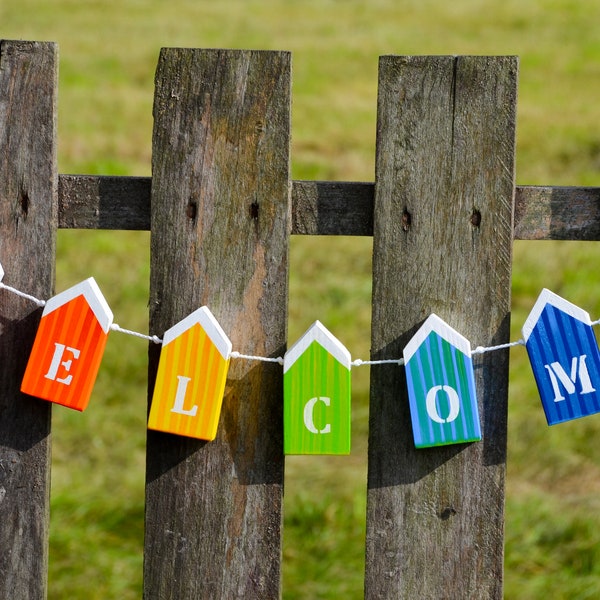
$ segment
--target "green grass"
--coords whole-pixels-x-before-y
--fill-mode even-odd
[[[195,0],[1,0],[0,38],[56,41],[60,44],[59,169],[62,173],[150,175],[153,80],[159,49],[164,46],[255,48],[293,51],[292,175],[297,179],[373,180],[378,56],[385,54],[515,54],[520,56],[517,150],[518,184],[600,185],[600,46],[597,41],[600,4],[591,0],[507,0],[493,4],[484,0],[344,0],[225,0],[218,2]],[[146,391],[146,344],[115,333],[111,336],[89,409],[82,415],[58,408],[53,411],[53,474],[49,595],[51,599],[140,598],[141,582]],[[506,530],[506,598],[592,598],[600,595],[597,519],[600,501],[600,418],[593,417],[547,428],[524,348],[511,349]],[[284,577],[284,598],[362,598],[368,384],[368,367],[353,370],[353,453],[345,458],[289,457],[286,462]],[[291,245],[289,340],[293,341],[317,317],[347,345],[354,357],[368,357],[370,329],[370,239],[293,238]],[[57,290],[93,274],[107,298],[120,325],[140,331],[147,330],[148,272],[148,233],[60,231],[58,243]],[[541,288],[547,286],[600,318],[600,295],[596,284],[600,250],[594,243],[517,242],[514,253],[512,340],[520,337],[520,329]]]

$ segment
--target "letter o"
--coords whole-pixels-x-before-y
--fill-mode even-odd
[[[439,385],[431,388],[428,392],[426,398],[426,405],[427,413],[431,420],[439,424],[450,423],[456,419],[460,410],[460,399],[455,389],[449,386]],[[440,416],[437,410],[436,401],[436,396],[439,391],[442,391],[446,393],[450,406],[450,410],[448,415],[445,419]]]

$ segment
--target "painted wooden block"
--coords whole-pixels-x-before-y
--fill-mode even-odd
[[[470,342],[433,313],[423,324],[407,345],[403,352],[405,364],[414,442],[417,448],[476,441],[481,440],[481,432],[476,394]]]
[[[349,454],[351,439],[351,380],[350,376],[351,362],[350,352],[317,320],[307,331],[287,352],[284,357],[284,453],[289,454]]]
[[[81,411],[85,409],[88,404],[102,358],[113,317],[112,312],[93,278],[89,278],[50,299],[45,305],[21,386],[22,392]]]
[[[588,313],[545,288],[540,294],[522,329],[524,339],[548,424],[550,425],[600,412],[600,354]]]
[[[232,348],[231,342],[209,309],[204,305],[167,331],[164,336],[148,423],[150,429],[211,441],[216,437]]]

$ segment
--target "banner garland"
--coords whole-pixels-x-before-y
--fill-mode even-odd
[[[284,368],[284,450],[286,454],[346,454],[350,453],[351,388],[350,367],[387,364],[405,365],[414,443],[419,448],[482,440],[472,361],[473,355],[524,345],[527,350],[548,424],[551,425],[600,412],[600,352],[592,327],[600,324],[600,319],[592,322],[587,312],[544,288],[523,326],[523,339],[499,345],[472,349],[468,340],[432,313],[405,347],[402,358],[377,360],[352,360],[349,351],[317,320],[283,357],[267,357],[243,354],[232,349],[231,342],[207,306],[198,309],[159,337],[125,329],[113,322],[113,314],[92,277],[45,301],[3,283],[4,271],[0,263],[0,288],[37,304],[43,312],[21,386],[24,393],[82,411],[87,407],[110,330],[116,331],[162,345],[155,388],[147,428],[211,441],[216,435],[230,359],[239,359],[278,363]]]

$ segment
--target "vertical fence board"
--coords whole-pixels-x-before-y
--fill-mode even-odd
[[[291,58],[287,52],[271,52],[167,49],[161,52],[156,78],[153,148],[150,329],[159,335],[201,305],[208,306],[232,340],[234,351],[265,356],[282,355],[286,346],[287,262],[289,227],[289,147]],[[282,432],[282,368],[276,364],[232,359],[217,439],[209,443],[150,431],[148,435],[144,598],[277,598],[280,594],[281,518],[283,475]],[[159,348],[150,348],[150,389],[154,380]]]
[[[55,236],[57,225],[56,115],[57,89],[57,49],[54,44],[44,43],[1,41],[0,49],[0,260],[6,273],[6,283],[41,298],[50,297],[54,284]],[[19,388],[41,313],[31,301],[22,299],[5,291],[0,292],[0,597],[26,600],[45,598],[47,587],[50,468],[50,403],[22,395]]]
[[[514,57],[381,57],[380,62],[375,193],[372,358],[398,358],[407,342],[432,311],[477,345],[489,346],[509,341],[509,323],[517,63]],[[369,598],[502,598],[504,488],[508,373],[508,351],[496,351],[473,357],[484,440],[480,442],[417,450],[413,446],[404,369],[388,365],[372,367],[370,419],[365,596]]]

